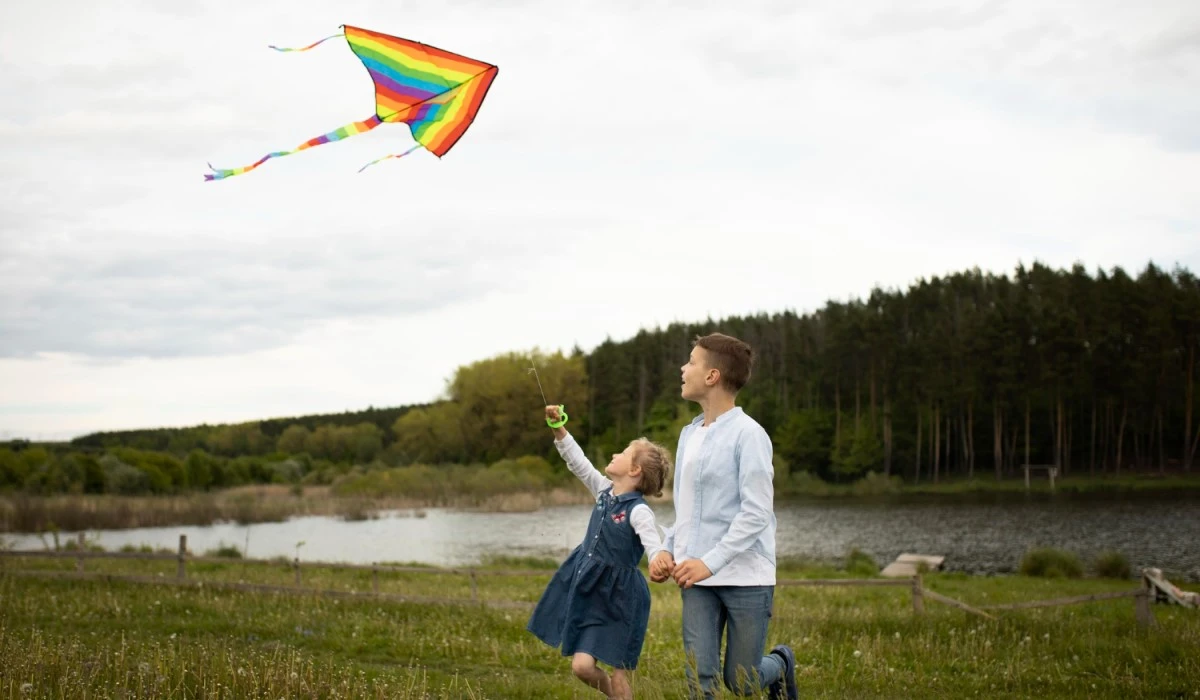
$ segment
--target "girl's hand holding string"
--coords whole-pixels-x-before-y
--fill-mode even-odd
[[[545,408],[545,414],[547,419],[552,422],[558,422],[561,418],[560,406],[556,405],[547,405]],[[568,435],[567,431],[564,426],[556,428],[552,428],[554,435],[557,440],[562,440]]]

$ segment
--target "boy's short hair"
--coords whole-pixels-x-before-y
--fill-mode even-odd
[[[696,337],[694,344],[707,351],[711,367],[719,370],[722,384],[734,395],[743,388],[750,379],[754,357],[751,347],[742,340],[720,333],[712,333],[708,335]]]
[[[642,469],[642,476],[640,489],[643,494],[657,497],[662,495],[662,488],[666,482],[672,459],[670,453],[665,447],[646,438],[637,438],[631,444],[636,448],[632,462]]]

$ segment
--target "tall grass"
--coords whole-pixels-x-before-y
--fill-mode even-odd
[[[222,591],[211,586],[184,588],[95,580],[37,579],[0,572],[0,697],[197,697],[598,698],[571,677],[568,662],[524,630],[529,611],[553,571],[547,562],[529,562],[531,577],[479,577],[479,592],[482,599],[525,601],[522,608],[495,608],[470,603],[467,578],[438,574],[398,574],[381,582],[381,589],[414,595],[433,594],[460,602],[439,604]],[[789,642],[796,651],[801,697],[1191,697],[1200,684],[1200,614],[1176,607],[1154,606],[1158,625],[1149,633],[1137,633],[1129,599],[1078,606],[1002,613],[995,623],[926,601],[926,615],[914,617],[906,588],[779,588],[767,643]],[[678,589],[653,584],[651,622],[635,684],[636,698],[685,698]],[[1036,579],[1019,576],[986,578],[934,573],[924,577],[929,588],[970,603],[1000,603],[1129,589],[1129,582]],[[248,567],[232,562],[190,566],[188,575],[213,581],[272,576],[287,580],[287,567]],[[370,572],[330,571],[305,575],[306,584],[341,590],[370,590]],[[807,577],[811,571],[784,568],[781,578]],[[172,562],[137,562],[141,565],[171,567]],[[522,561],[506,560],[505,568],[521,566]],[[111,562],[127,568],[136,562]]]
[[[255,523],[284,521],[294,516],[327,515],[362,521],[376,517],[380,511],[438,506],[475,508],[500,512],[532,511],[547,506],[588,502],[587,491],[576,485],[530,487],[519,478],[494,476],[460,492],[448,482],[434,482],[412,489],[402,471],[400,478],[383,476],[389,472],[376,472],[352,478],[334,486],[294,488],[282,485],[240,487],[223,491],[169,496],[66,495],[42,497],[0,496],[0,532],[47,532],[211,524],[220,522]]]
[[[292,515],[325,512],[337,509],[322,489],[310,489],[308,496],[298,495],[287,486],[250,486],[215,492],[199,492],[185,495],[169,496],[64,495],[41,497],[18,495],[0,498],[0,530],[11,532],[79,531],[90,529],[115,529],[177,525],[205,525],[220,521],[251,522],[283,521]]]
[[[1071,552],[1055,548],[1036,548],[1026,553],[1022,559],[1019,568],[1020,573],[1027,576],[1055,578],[1079,578],[1084,574],[1083,566],[1077,555]]]

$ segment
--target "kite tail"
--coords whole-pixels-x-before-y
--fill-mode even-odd
[[[325,38],[304,47],[296,48],[283,48],[272,45],[269,45],[270,48],[280,52],[300,52],[309,50],[330,39],[344,36],[344,34],[339,33]]]
[[[206,181],[218,180],[252,171],[269,159],[289,155],[316,146],[331,142],[337,141],[369,131],[382,123],[381,119],[376,115],[368,119],[352,123],[320,136],[309,140],[290,151],[279,151],[270,153],[250,165],[232,169],[219,169],[209,166],[213,173],[204,175]]]
[[[359,173],[371,166],[384,160],[394,158],[401,158],[409,154],[418,149],[423,147],[420,143],[401,153],[388,155],[375,160],[368,163],[358,170]]]

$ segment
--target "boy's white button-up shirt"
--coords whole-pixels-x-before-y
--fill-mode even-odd
[[[739,586],[774,585],[776,581],[775,544],[776,520],[773,509],[773,485],[772,444],[765,430],[739,407],[733,407],[705,428],[702,414],[682,430],[676,452],[676,474],[672,485],[677,518],[662,544],[672,553],[677,563],[694,558],[702,560],[713,575],[695,585],[735,585]]]

